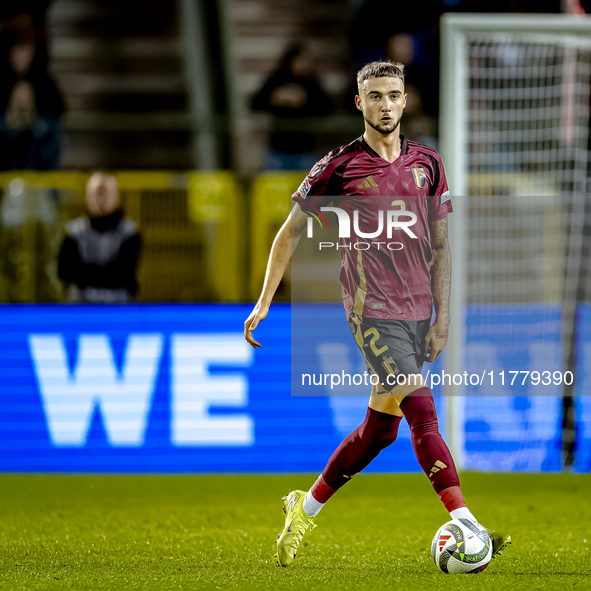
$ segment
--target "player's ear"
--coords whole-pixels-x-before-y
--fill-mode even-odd
[[[358,110],[363,111],[361,99],[359,95],[356,95],[355,98],[355,103]]]
[[[407,95],[405,92],[404,96],[404,100],[403,109],[406,107],[407,99]]]

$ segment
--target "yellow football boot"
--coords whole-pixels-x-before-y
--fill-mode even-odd
[[[502,550],[506,548],[510,544],[512,544],[512,539],[510,535],[489,528],[485,528],[489,535],[492,541],[493,549],[492,558],[502,554]]]
[[[306,515],[303,509],[303,501],[306,494],[305,491],[295,490],[282,499],[284,502],[283,510],[286,516],[284,529],[278,537],[276,541],[276,552],[275,557],[278,565],[285,567],[290,566],[295,559],[298,549],[307,530],[311,530],[317,527],[314,521],[315,517],[310,517]]]

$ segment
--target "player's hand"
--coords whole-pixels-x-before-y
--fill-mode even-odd
[[[441,353],[447,344],[449,331],[448,327],[440,325],[436,321],[430,328],[425,339],[425,360],[429,362],[433,363]]]
[[[260,321],[264,320],[268,314],[269,310],[269,305],[258,302],[253,310],[245,322],[244,327],[244,335],[246,340],[253,348],[262,347],[262,345],[253,338],[251,333],[256,329]]]

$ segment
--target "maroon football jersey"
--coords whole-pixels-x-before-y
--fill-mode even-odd
[[[452,210],[450,196],[440,156],[432,148],[407,140],[401,135],[401,154],[392,164],[379,156],[361,137],[349,144],[331,152],[316,164],[292,197],[304,212],[318,214],[322,207],[338,207],[349,215],[350,237],[340,237],[339,247],[342,257],[340,277],[345,308],[349,319],[352,313],[368,318],[411,320],[423,320],[431,317],[432,303],[430,268],[433,256],[431,248],[429,226],[430,222],[445,218]],[[339,234],[342,228],[339,218]]]

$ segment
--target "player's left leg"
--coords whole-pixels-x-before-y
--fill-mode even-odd
[[[422,387],[404,398],[401,402],[400,407],[410,427],[412,444],[417,458],[421,466],[452,519],[466,519],[478,523],[464,501],[454,460],[444,440],[439,432],[436,411],[431,390],[427,387]],[[493,545],[493,556],[498,555],[511,541],[510,535],[486,528],[491,538]]]
[[[461,516],[474,519],[466,507],[460,488],[459,478],[453,458],[439,431],[436,411],[432,394],[428,387],[423,386],[404,398],[400,403],[400,407],[410,427],[412,444],[418,461],[449,513],[464,509],[458,513],[452,514],[452,518]]]

